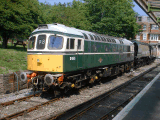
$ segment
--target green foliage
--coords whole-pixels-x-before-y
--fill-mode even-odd
[[[133,39],[138,31],[139,30],[139,26],[136,22],[136,18],[135,17],[137,13],[134,12],[132,8],[134,6],[132,0],[83,0],[84,2],[73,0],[73,2],[72,3],[62,4],[61,3],[53,5],[51,9],[50,10],[51,15],[50,16],[51,23],[55,22],[63,24],[80,29],[92,31],[102,34],[107,34],[111,36],[124,37]]]
[[[72,3],[64,4],[59,3],[58,5],[55,4],[52,8],[52,18],[53,22],[61,23],[62,24],[66,24],[64,25],[74,27],[80,29],[89,30],[89,28],[91,25],[89,21],[88,20],[87,16],[88,12],[87,14],[87,9],[82,2],[78,1],[76,1],[74,0]]]
[[[38,1],[36,0],[1,0],[0,3],[0,17],[1,15],[0,24],[0,34],[2,37],[5,43],[9,40],[8,39],[16,36],[17,37],[23,38],[27,38],[31,32],[32,31],[38,26],[38,24],[46,23],[44,17],[42,13],[43,13]]]
[[[134,12],[132,8],[134,6],[132,0],[93,0],[84,0],[86,4],[86,5],[89,9],[89,15],[90,15],[89,19],[92,24],[92,26],[91,30],[99,33],[106,34],[113,36],[125,37],[129,39],[130,38],[134,38],[134,37],[137,32],[139,28],[137,22],[136,24],[136,19],[135,17],[136,13]]]
[[[133,38],[137,32],[139,28],[135,18],[136,14],[132,9],[133,5],[133,0],[87,0],[79,1],[73,0],[73,2],[65,4],[60,4],[62,3],[52,5],[46,2],[44,3],[39,3],[38,0],[0,0],[0,35],[3,39],[3,45],[5,49],[9,38],[28,38],[30,34],[39,24],[54,23],[59,23],[64,24],[67,26],[74,27],[80,29],[97,32],[101,34],[106,34],[114,36],[118,36],[122,37]]]
[[[50,3],[44,2],[46,3],[40,3],[41,15],[43,19],[44,19],[42,24],[49,23],[53,20],[51,19],[52,15],[52,5]]]
[[[17,44],[16,48],[18,49],[14,49],[14,47],[10,45],[12,44],[10,43],[9,42],[8,47],[7,49],[0,48],[0,73],[1,74],[12,72],[22,70],[26,70],[27,68],[27,54],[26,50],[23,49],[23,46],[18,46]]]

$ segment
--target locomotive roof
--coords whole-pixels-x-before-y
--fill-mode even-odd
[[[66,25],[60,24],[55,23],[53,24],[43,24],[38,26],[38,28],[33,31],[32,34],[39,32],[43,32],[41,31],[46,32],[52,33],[50,32],[54,33],[53,32],[56,34],[61,34],[69,36],[73,35],[76,36],[83,38],[83,34],[80,32],[70,27],[64,26]]]
[[[124,44],[128,45],[132,44],[132,42],[128,40],[123,38],[119,38],[110,36],[102,35],[96,33],[83,30],[77,29],[72,27],[68,27],[62,24],[54,23],[52,24],[42,24],[38,26],[38,28],[33,31],[31,35],[34,34],[38,33],[42,33],[46,32],[49,33],[60,34],[68,36],[72,36],[73,38],[73,36],[77,37],[84,38],[84,37],[83,33],[87,34],[87,36],[91,37],[88,34],[99,36],[105,37],[110,39],[114,39],[116,43],[120,44]]]

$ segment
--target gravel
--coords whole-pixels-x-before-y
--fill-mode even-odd
[[[119,85],[124,83],[134,77],[147,70],[152,67],[156,66],[159,62],[160,64],[160,60],[158,59],[159,60],[155,60],[155,62],[149,65],[144,66],[134,71],[129,73],[125,73],[121,76],[116,76],[118,77],[110,81],[108,81],[102,84],[94,86],[91,88],[80,90],[79,94],[68,96],[70,97],[66,97],[58,101],[52,103],[46,106],[43,106],[37,110],[35,110],[22,116],[20,116],[17,118],[15,119],[30,119],[28,120],[35,119],[42,119],[42,120],[50,115],[56,115],[69,109],[73,107],[89,100],[98,96],[99,95],[104,93],[114,88]],[[32,106],[33,104],[29,102],[28,103],[24,102],[25,104],[22,105],[27,106]],[[8,111],[6,108],[6,112],[2,112],[1,114],[3,114],[0,116],[4,116],[4,114],[8,114],[9,109]],[[11,95],[9,99],[14,98],[16,98],[14,97],[19,95],[17,95]],[[37,98],[39,99],[37,103],[41,102],[41,99]],[[4,95],[5,98],[9,97],[7,95],[7,97]],[[15,109],[14,106],[13,108]],[[21,109],[23,108],[18,108]],[[1,102],[1,98],[0,100]],[[10,106],[11,108],[11,105]]]
[[[7,117],[5,116],[10,115],[14,113],[22,111],[29,108],[33,106],[35,106],[44,102],[46,102],[49,100],[45,99],[44,99],[40,97],[33,97],[29,99],[26,100],[28,101],[23,101],[19,102],[15,101],[15,103],[11,105],[3,107],[0,108],[0,114],[1,112],[0,117],[0,118]]]
[[[2,103],[10,101],[21,98],[31,95],[33,95],[34,94],[33,90],[32,92],[32,88],[28,89],[24,89],[18,92],[13,93],[9,94],[4,94],[0,95],[0,103]],[[42,91],[36,91],[35,93],[40,93]]]

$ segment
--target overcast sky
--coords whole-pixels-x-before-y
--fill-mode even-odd
[[[38,1],[44,3],[45,1],[51,4],[52,5],[55,3],[60,3],[58,2],[64,3],[65,1],[65,3],[74,1],[72,0],[40,0]],[[141,16],[149,16],[144,12],[143,11],[134,1],[134,3],[135,7],[133,8],[135,12],[136,12]]]

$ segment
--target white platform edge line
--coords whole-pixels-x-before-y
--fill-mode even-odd
[[[129,103],[129,104],[124,107],[112,120],[122,120],[129,112],[141,98],[149,89],[158,78],[159,78],[160,74],[160,73],[144,88],[137,96],[136,94],[136,97],[130,102]]]

